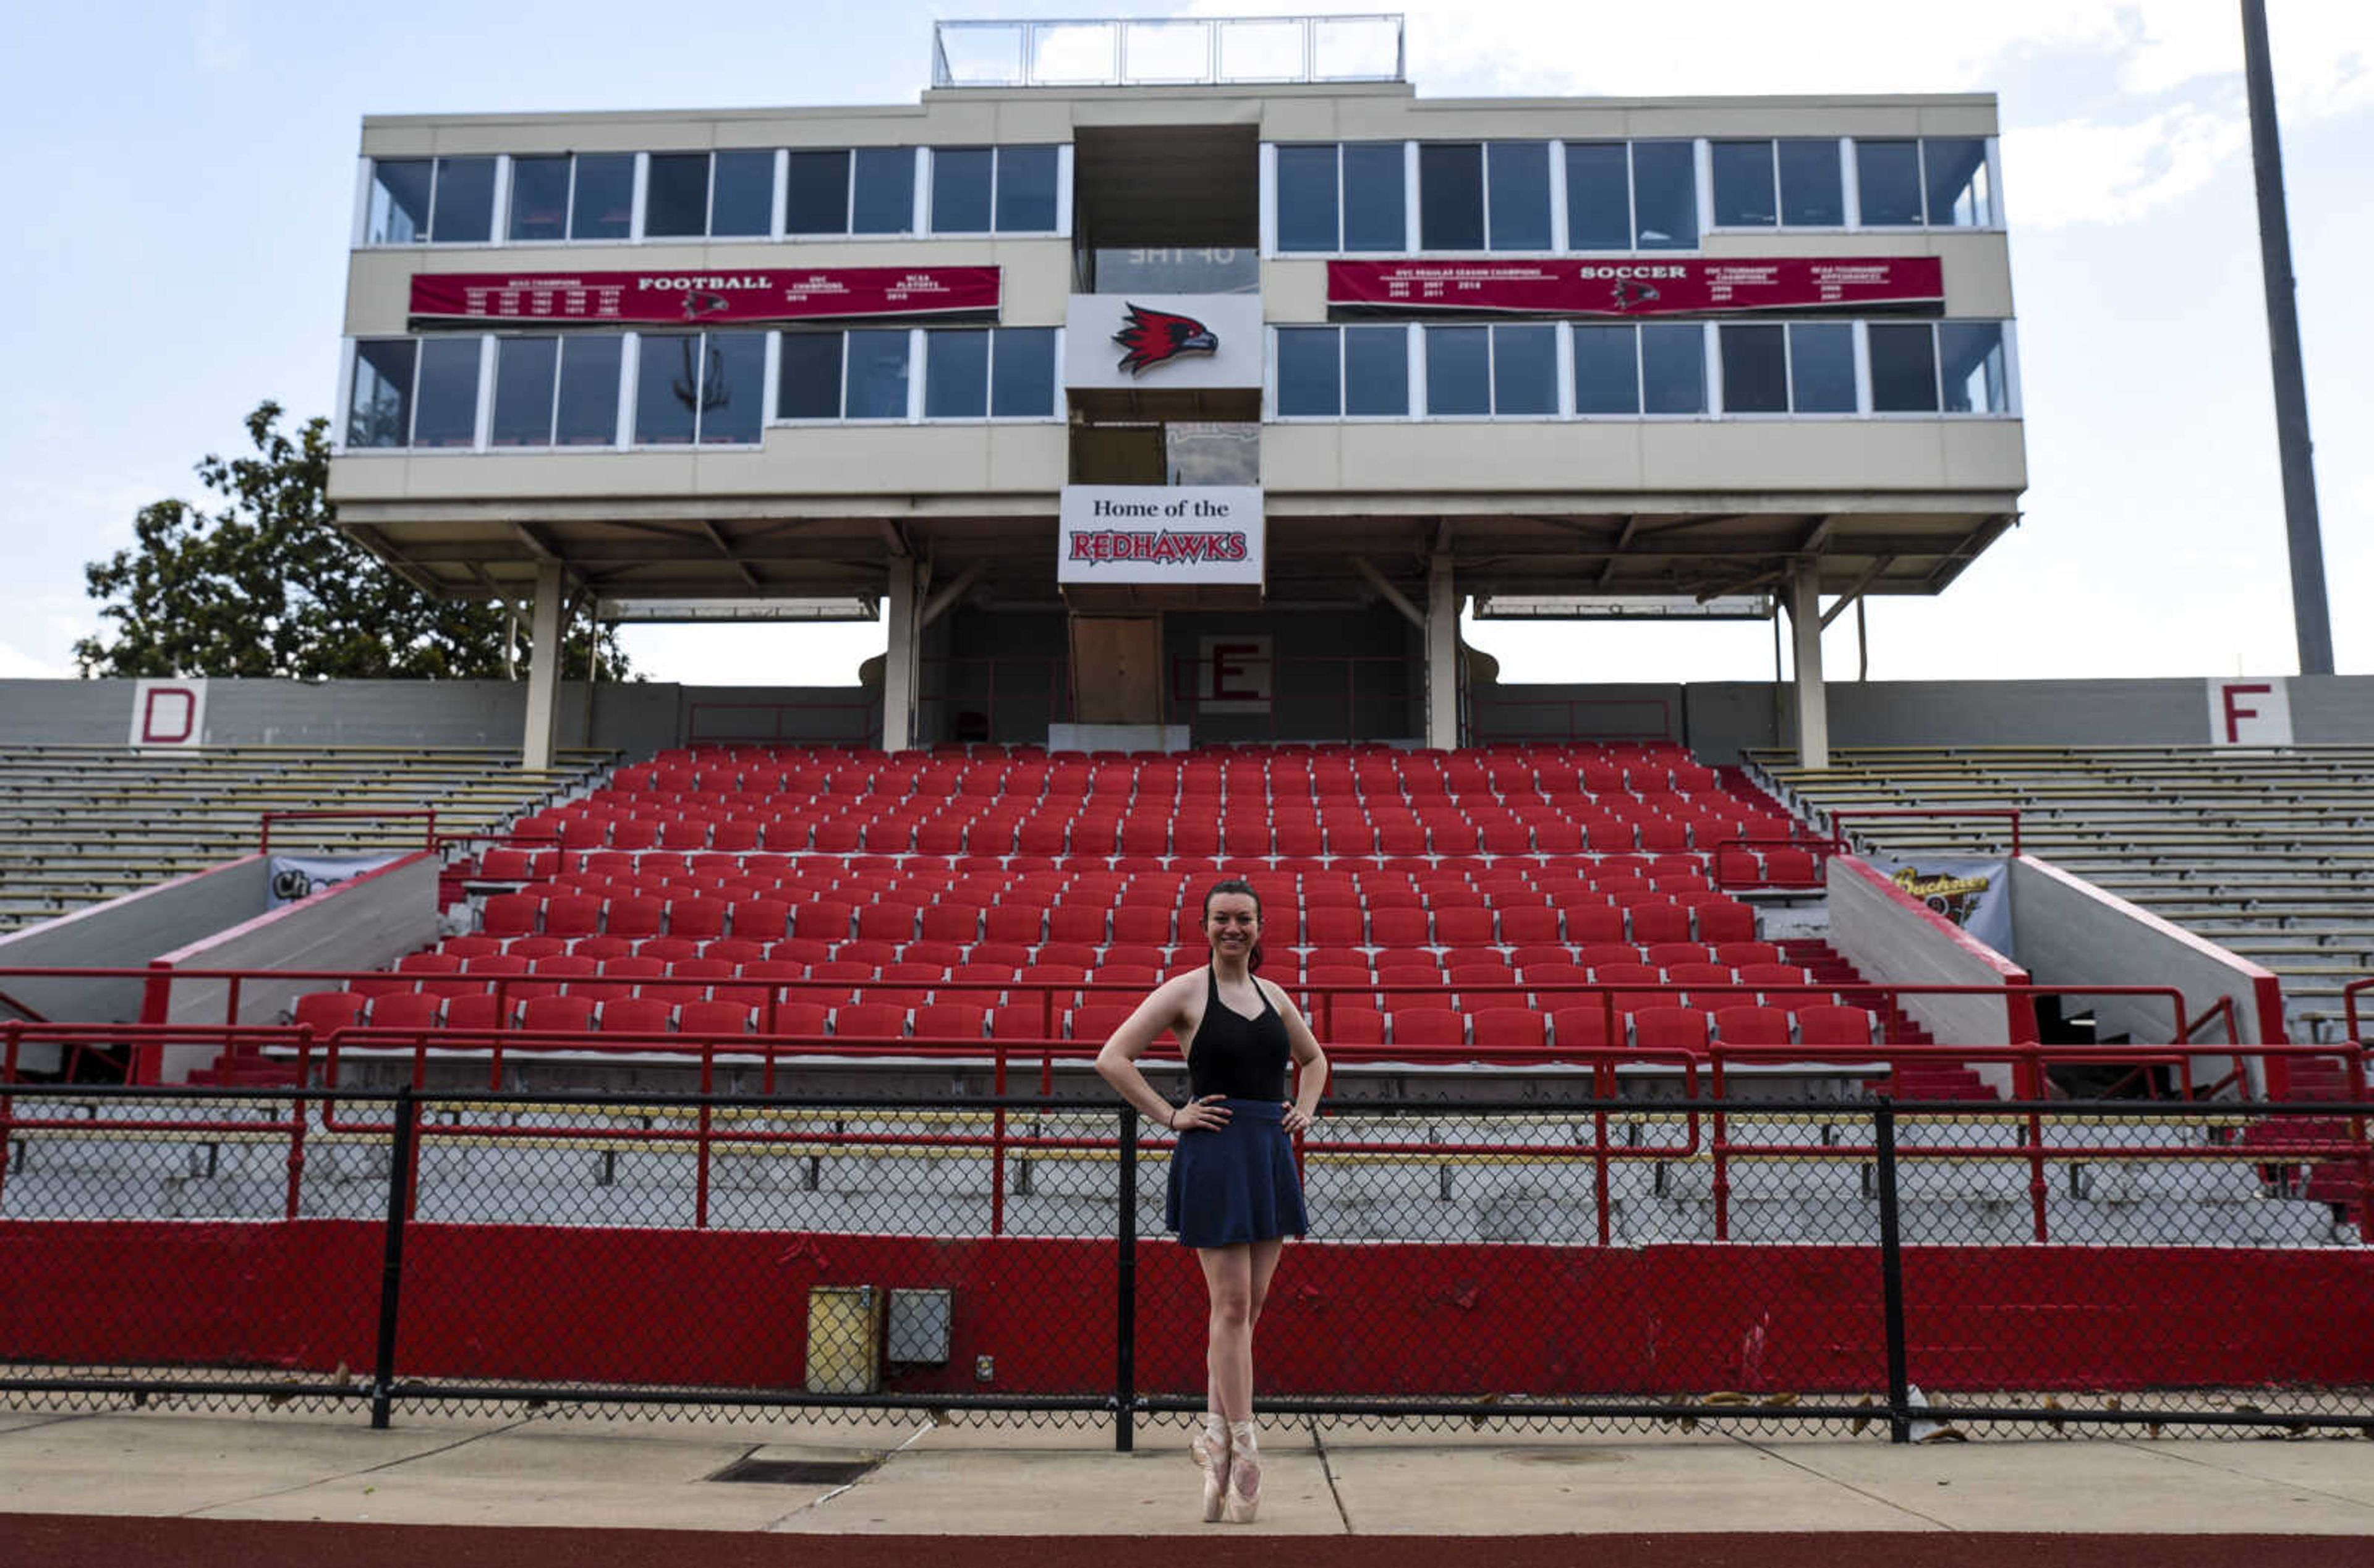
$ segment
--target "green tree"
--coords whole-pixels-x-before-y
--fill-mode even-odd
[[[506,637],[516,637],[521,670],[529,657],[526,608],[500,603],[435,597],[414,588],[335,528],[327,493],[328,420],[314,416],[291,435],[280,429],[281,405],[265,400],[244,420],[255,453],[229,460],[209,453],[195,466],[204,486],[227,503],[212,514],[179,498],[143,507],[135,521],[136,544],[86,567],[87,584],[107,628],[76,644],[75,656],[85,677],[480,678],[504,676]],[[631,673],[612,629],[600,632],[601,679],[621,680]],[[571,615],[562,669],[582,674],[590,650],[584,624]]]

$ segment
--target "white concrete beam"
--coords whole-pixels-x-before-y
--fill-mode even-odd
[[[1830,766],[1826,695],[1820,642],[1823,621],[1819,602],[1819,581],[1816,563],[1805,561],[1788,582],[1788,604],[1793,645],[1795,709],[1795,748],[1800,767],[1827,768]]]
[[[531,624],[530,663],[523,748],[523,768],[532,771],[548,769],[554,763],[558,691],[562,673],[563,635],[562,568],[558,560],[542,560],[536,565]]]
[[[1455,749],[1461,743],[1459,703],[1459,621],[1460,599],[1455,590],[1452,563],[1449,556],[1436,556],[1429,563],[1428,614],[1425,621],[1427,686],[1427,746],[1437,749]]]
[[[917,574],[911,558],[895,558],[891,562],[884,601],[887,637],[884,666],[883,749],[896,753],[914,746],[914,718],[920,633]]]

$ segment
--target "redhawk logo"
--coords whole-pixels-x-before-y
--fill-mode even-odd
[[[1622,312],[1661,298],[1660,291],[1651,284],[1628,280],[1618,280],[1612,286],[1616,311]]]
[[[725,313],[729,309],[729,302],[723,295],[712,291],[697,289],[687,292],[683,303],[684,319],[696,320],[710,315]]]
[[[1158,531],[1102,530],[1072,534],[1070,559],[1087,563],[1142,562],[1178,564],[1246,561],[1250,543],[1246,532],[1234,530],[1208,532],[1180,532],[1166,529]]]
[[[1134,375],[1189,352],[1216,353],[1218,345],[1216,335],[1201,322],[1185,316],[1143,308],[1132,303],[1127,305],[1128,320],[1112,339],[1129,351],[1119,364]]]

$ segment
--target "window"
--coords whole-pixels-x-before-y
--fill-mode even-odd
[[[1510,417],[1556,414],[1557,404],[1556,382],[1556,326],[1532,325],[1433,327],[1426,328],[1428,414],[1434,416],[1498,415]]]
[[[1054,146],[1000,147],[996,155],[995,202],[995,231],[1003,233],[1052,233],[1057,231],[1058,156]]]
[[[1936,412],[1939,407],[1936,357],[1931,327],[1925,323],[1872,323],[1866,330],[1873,407],[1875,412]]]
[[[490,157],[372,160],[373,182],[365,221],[365,244],[482,243],[491,239],[495,158]]]
[[[1777,146],[1780,223],[1793,227],[1839,227],[1844,224],[1843,187],[1839,144],[1836,139],[1781,139]]]
[[[649,158],[646,180],[644,230],[647,237],[701,237],[706,232],[710,160],[709,154],[654,154]]]
[[[840,234],[849,230],[851,201],[851,153],[842,150],[822,151],[797,149],[788,155],[785,230],[787,234]]]
[[[505,337],[498,340],[494,396],[490,425],[490,443],[498,448],[550,445],[560,345],[557,336],[533,337]]]
[[[1719,227],[1772,227],[1779,222],[1773,145],[1769,140],[1733,142],[1716,141],[1710,146],[1713,221]]]
[[[1937,323],[1938,357],[1942,373],[1945,411],[1952,413],[2005,414],[2010,412],[2007,369],[2002,323],[1993,322],[1945,322]]]
[[[1919,144],[1911,139],[1899,140],[1859,140],[1856,145],[1857,180],[1861,223],[1866,227],[1917,226],[1923,220]]]
[[[771,230],[774,155],[767,150],[651,155],[646,180],[644,232],[647,237],[766,237]]]
[[[641,337],[634,439],[639,445],[756,443],[759,439],[766,333],[650,333]]]
[[[853,163],[851,232],[861,234],[896,234],[911,232],[914,227],[914,187],[916,155],[913,149],[905,147],[858,148],[851,155]]]
[[[508,238],[515,241],[559,240],[567,238],[572,158],[563,156],[518,158],[512,159]]]
[[[631,235],[635,158],[633,154],[577,154],[573,159],[573,188],[570,206],[569,236],[573,240],[626,240]]]
[[[771,150],[737,150],[714,153],[709,232],[714,237],[764,237],[771,234],[776,158]]]
[[[1927,222],[1933,226],[1989,226],[1994,221],[1988,181],[1986,145],[1982,138],[1924,138],[1921,145],[1923,166]]]
[[[1857,406],[1853,327],[1842,322],[1798,322],[1788,325],[1792,408],[1798,414],[1838,413],[1853,414]]]
[[[1633,244],[1630,202],[1630,158],[1626,143],[1569,144],[1565,148],[1568,209],[1568,247],[1573,251],[1629,250]]]
[[[785,332],[781,337],[776,417],[787,420],[829,420],[839,417],[841,404],[843,333],[837,332]]]
[[[1403,251],[1406,248],[1404,157],[1400,143],[1286,146],[1276,149],[1276,188],[1277,241],[1280,252]]]
[[[444,337],[423,339],[420,345],[411,444],[417,448],[465,447],[475,445],[479,376],[480,339],[476,335],[459,338]]]
[[[1282,328],[1277,331],[1277,390],[1275,412],[1279,417],[1404,417],[1408,413],[1408,332],[1403,325]]]
[[[1637,249],[1696,249],[1698,243],[1695,151],[1689,141],[1641,141],[1631,144],[1635,225],[1634,242]]]
[[[1338,328],[1280,328],[1277,333],[1276,411],[1282,416],[1334,416],[1342,408],[1341,342]]]
[[[619,395],[624,357],[624,336],[570,336],[561,345],[554,429],[555,444],[564,446],[613,446],[617,440]]]
[[[1572,328],[1575,405],[1578,415],[1638,415],[1640,405],[1637,334],[1634,326],[1578,325]]]
[[[1649,415],[1694,415],[1706,413],[1705,357],[1702,329],[1697,324],[1643,324],[1640,329],[1642,410]]]
[[[1545,252],[1552,246],[1548,144],[1540,142],[1494,142],[1486,147],[1489,249]]]
[[[1051,328],[1000,328],[991,331],[992,347],[990,413],[993,418],[1051,418],[1055,413],[1056,359],[1056,332]]]
[[[1775,324],[1723,324],[1719,330],[1724,412],[1731,414],[1786,414],[1789,406],[1789,386],[1784,327]]]
[[[345,445],[350,448],[394,448],[407,445],[417,345],[410,339],[358,341]]]
[[[986,416],[988,405],[989,332],[978,330],[941,330],[926,332],[925,415],[926,418],[977,419]]]
[[[1057,229],[1058,149],[1053,146],[1017,146],[992,148],[933,148],[932,227],[934,233],[1025,232],[1051,233]]]
[[[1475,144],[1424,144],[1419,146],[1420,246],[1425,251],[1479,251],[1485,248],[1485,194],[1482,146]]]
[[[848,419],[905,419],[908,414],[909,334],[904,329],[850,331],[846,335],[846,380],[841,416]]]

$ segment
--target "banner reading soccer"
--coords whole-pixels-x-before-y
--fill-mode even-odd
[[[994,314],[1000,303],[1000,269],[992,265],[952,267],[872,267],[513,274],[422,274],[412,277],[409,313],[417,322],[521,322],[559,326],[645,323],[720,325],[882,316]]]
[[[1944,298],[1941,260],[1934,257],[1784,258],[1565,258],[1516,261],[1329,262],[1327,300],[1330,305],[1578,316],[1620,316],[1941,304]]]
[[[1098,486],[1065,487],[1061,495],[1058,580],[1067,584],[1262,584],[1264,579],[1264,540],[1261,489],[1240,486]]]

